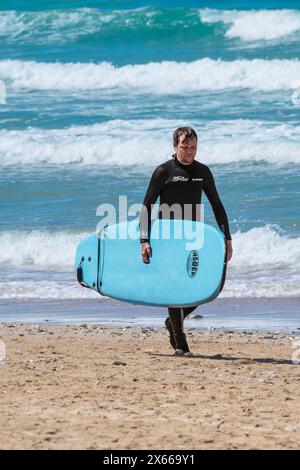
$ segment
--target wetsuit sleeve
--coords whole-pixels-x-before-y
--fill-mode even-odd
[[[214,178],[210,170],[208,168],[208,173],[203,188],[204,192],[208,199],[212,207],[216,220],[221,231],[224,233],[226,240],[231,240],[231,236],[229,226],[227,214],[221,201],[218,194],[215,183]]]
[[[141,242],[150,240],[151,220],[151,213],[152,207],[155,203],[159,195],[165,184],[167,177],[167,172],[162,166],[158,166],[154,172],[149,183],[146,194],[144,198],[143,205],[141,210],[140,221],[140,240]]]

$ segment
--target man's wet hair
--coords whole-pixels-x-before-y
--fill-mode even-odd
[[[189,127],[180,127],[175,130],[173,134],[173,143],[174,147],[177,147],[179,142],[180,136],[184,136],[182,143],[186,142],[193,138],[197,139],[198,141],[198,137],[196,132],[193,128]]]

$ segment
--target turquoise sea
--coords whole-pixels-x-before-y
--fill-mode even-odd
[[[192,125],[200,135],[197,159],[211,167],[223,203],[228,213],[233,240],[234,257],[228,268],[227,282],[220,298],[298,298],[300,294],[300,213],[299,209],[300,131],[300,1],[82,1],[1,1],[0,5],[0,262],[1,267],[0,296],[4,302],[97,299],[97,294],[81,288],[74,279],[73,264],[76,243],[97,227],[96,207],[103,202],[117,204],[119,195],[128,195],[128,203],[141,203],[152,171],[172,154],[172,131],[182,125]],[[206,222],[215,223],[209,204],[204,197]]]

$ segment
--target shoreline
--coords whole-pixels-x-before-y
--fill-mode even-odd
[[[155,327],[163,327],[167,312],[167,308],[131,304],[112,299],[101,298],[97,299],[60,299],[50,300],[30,299],[26,300],[10,299],[0,299],[0,323],[29,323],[59,325],[77,325],[81,323],[90,323],[108,326]],[[207,329],[243,331],[243,330],[273,332],[300,332],[300,315],[299,311],[300,301],[299,297],[283,298],[218,298],[209,303],[201,305],[185,320],[185,329]]]

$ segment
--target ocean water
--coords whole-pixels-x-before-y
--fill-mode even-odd
[[[118,203],[118,195],[128,195],[128,203],[141,203],[152,171],[172,154],[172,131],[182,125],[192,125],[199,134],[198,160],[210,166],[214,175],[220,196],[228,214],[233,238],[234,256],[228,267],[227,281],[220,298],[300,297],[300,214],[299,207],[300,133],[300,1],[294,1],[127,1],[4,1],[0,5],[0,261],[0,297],[6,301],[98,298],[97,294],[77,285],[73,270],[74,253],[78,242],[96,228],[96,207],[102,203]],[[204,196],[206,223],[216,224],[208,202]]]

